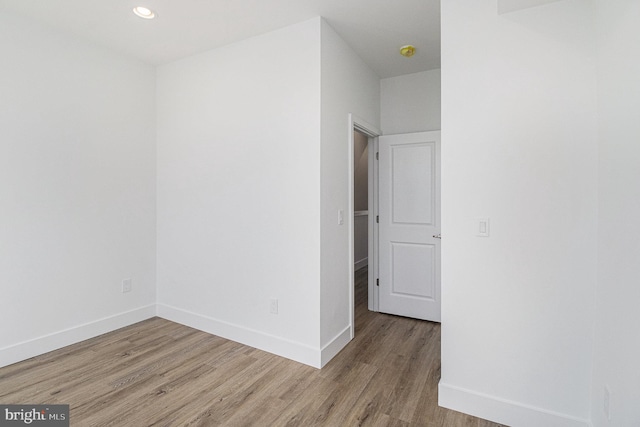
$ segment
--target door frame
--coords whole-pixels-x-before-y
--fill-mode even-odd
[[[368,218],[368,308],[372,311],[377,311],[378,303],[377,289],[375,285],[378,263],[377,230],[375,218],[378,213],[378,172],[375,157],[378,147],[378,137],[383,134],[378,128],[354,114],[350,113],[348,117],[349,130],[348,145],[348,210],[347,215],[349,255],[349,296],[350,336],[352,340],[355,335],[355,284],[354,279],[355,267],[354,242],[354,131],[359,131],[369,137],[368,144]]]

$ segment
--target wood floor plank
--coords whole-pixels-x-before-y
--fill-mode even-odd
[[[367,268],[356,271],[355,338],[323,369],[319,370],[237,343],[158,318],[152,319],[0,369],[0,402],[18,404],[61,403],[70,404],[71,425],[84,427],[207,426],[279,426],[478,427],[501,427],[496,424],[437,406],[437,386],[440,376],[440,324],[370,312],[367,308]]]

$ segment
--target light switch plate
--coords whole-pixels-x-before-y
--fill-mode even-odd
[[[269,310],[271,314],[278,314],[278,299],[275,298],[271,298],[270,301]]]
[[[490,225],[489,218],[479,218],[475,221],[476,229],[476,236],[481,237],[489,237],[490,233]]]

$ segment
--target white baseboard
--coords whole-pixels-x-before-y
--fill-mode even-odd
[[[363,267],[368,266],[368,257],[366,257],[362,259],[354,263],[354,271],[356,271]]]
[[[71,328],[33,339],[5,347],[0,349],[0,367],[6,366],[73,344],[86,340],[153,317],[156,315],[156,305],[152,304],[144,307],[111,316]]]
[[[351,339],[349,326],[321,350],[306,345],[239,326],[162,304],[154,304],[101,319],[61,331],[5,347],[0,349],[0,368],[73,344],[77,343],[156,316],[191,327],[262,350],[317,368],[321,368],[339,352]]]
[[[157,315],[162,318],[246,345],[320,369],[322,360],[320,348],[316,349],[306,345],[261,332],[181,309],[163,304],[157,304]]]
[[[479,393],[469,390],[446,384],[440,381],[438,388],[438,402],[439,406],[465,413],[481,418],[513,427],[591,427],[590,421],[518,403]]]
[[[323,367],[345,347],[350,341],[352,339],[351,334],[351,327],[347,326],[344,330],[331,340],[327,345],[323,347],[321,354],[321,367]]]

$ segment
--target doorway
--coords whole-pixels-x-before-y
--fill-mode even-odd
[[[432,321],[440,322],[440,154],[440,131],[384,136],[379,131],[356,118],[350,116],[351,133],[349,141],[349,184],[350,286],[351,338],[355,337],[355,287],[357,270],[359,283],[365,280],[363,270],[366,264],[367,300],[368,310]],[[366,164],[366,190],[363,179]],[[401,233],[396,235],[399,228]]]
[[[355,277],[356,271],[360,270],[359,277],[367,281],[367,306],[369,311],[377,311],[375,286],[377,263],[377,233],[375,225],[375,214],[377,210],[377,188],[375,156],[377,149],[377,139],[382,133],[375,127],[353,115],[349,115],[349,122],[351,131],[349,141],[349,208],[348,216],[349,232],[350,272],[349,277],[350,297],[351,339],[355,336]],[[362,277],[364,268],[368,270],[364,278]]]
[[[354,269],[357,273],[368,266],[368,217],[369,213],[368,200],[369,196],[368,191],[368,177],[369,161],[368,157],[369,145],[369,136],[356,129],[353,136],[354,140],[354,162],[353,166],[354,194],[353,202],[354,206]]]
[[[353,136],[354,143],[353,154],[353,201],[354,209],[353,250],[355,307],[354,308],[355,323],[354,328],[359,324],[358,318],[363,314],[359,312],[367,307],[362,302],[368,299],[368,272],[373,266],[369,261],[369,216],[370,212],[368,203],[369,195],[368,169],[374,165],[369,165],[369,149],[374,150],[369,141],[373,146],[373,139],[358,129],[353,129]],[[371,210],[371,215],[375,214]]]

